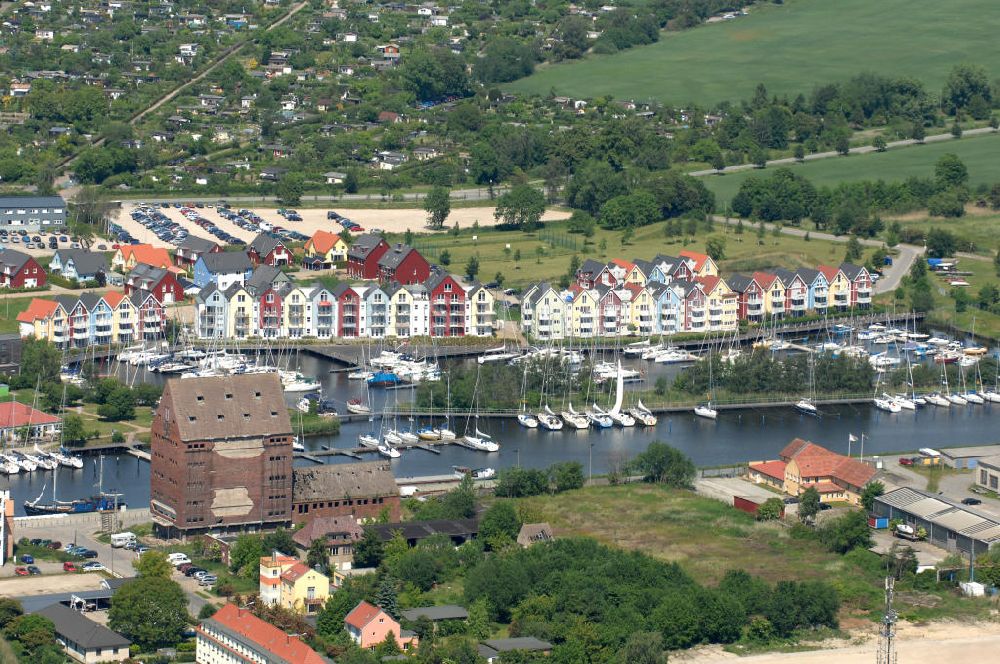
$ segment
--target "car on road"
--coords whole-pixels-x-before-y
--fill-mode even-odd
[[[971,497],[967,497],[961,501],[963,504],[973,506],[982,504],[982,500],[975,498]]]
[[[141,556],[141,554],[149,550],[151,548],[145,545],[138,545],[135,549],[137,556]]]
[[[213,575],[205,576],[198,580],[198,583],[200,586],[207,587],[214,585],[217,581],[217,577]]]
[[[73,562],[68,561],[63,563],[63,571],[68,572],[76,572],[79,570]]]
[[[185,576],[190,577],[197,577],[198,574],[204,574],[208,572],[202,568],[192,565],[187,570],[182,570]]]
[[[30,573],[27,568],[23,567],[16,567],[15,570],[15,574],[18,576],[28,576],[31,574]]]
[[[900,457],[898,461],[900,465],[905,466],[911,466],[913,465],[913,461],[911,458],[907,457]]]
[[[206,577],[211,576],[215,576],[206,570],[202,570],[198,571],[191,575],[194,579],[200,580]]]
[[[106,569],[102,563],[96,561],[92,561],[84,564],[81,568],[82,572],[102,571]]]
[[[98,557],[98,553],[94,550],[90,549],[84,549],[75,554],[85,559],[93,559]]]
[[[27,569],[30,575],[40,575],[41,571],[37,566],[33,565],[28,565]]]
[[[32,555],[24,555],[22,556],[21,557],[21,561],[26,564],[33,564],[35,561]]]

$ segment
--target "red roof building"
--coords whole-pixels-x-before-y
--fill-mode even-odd
[[[796,438],[783,449],[779,456],[780,460],[786,463],[784,487],[786,492],[792,495],[799,495],[802,491],[811,486],[820,491],[824,500],[849,502],[853,504],[860,504],[860,495],[864,487],[876,474],[875,468],[852,458],[838,454],[811,442]],[[837,487],[836,491],[830,488],[831,484]]]
[[[406,651],[418,644],[418,637],[411,632],[401,630],[400,624],[382,609],[362,600],[345,618],[345,627],[357,645],[364,649],[374,650],[376,646],[383,642],[389,634],[393,635],[402,650]]]
[[[23,427],[29,428],[31,437],[51,437],[58,434],[61,427],[61,419],[16,401],[0,402],[0,439],[9,440],[19,436],[23,437]]]
[[[227,604],[210,618],[202,622],[197,629],[196,659],[200,662],[229,662],[280,661],[298,664],[326,664],[326,660],[298,638],[258,618],[248,611],[231,604]]]

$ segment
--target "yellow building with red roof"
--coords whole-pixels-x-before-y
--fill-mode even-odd
[[[130,272],[138,263],[164,269],[170,269],[176,267],[167,250],[161,247],[155,247],[149,244],[137,244],[133,245],[120,245],[111,261],[112,267],[117,271],[123,273]]]
[[[693,261],[694,265],[693,270],[695,277],[699,277],[718,276],[719,270],[715,261],[709,255],[684,249],[677,256]]]
[[[304,266],[313,269],[330,269],[338,262],[347,261],[348,244],[338,235],[324,230],[318,230],[306,242],[304,246]]]

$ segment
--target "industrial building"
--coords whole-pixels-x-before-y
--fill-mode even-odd
[[[1,196],[0,201],[0,228],[18,230],[34,231],[65,226],[67,217],[66,203],[61,196]]]
[[[905,523],[927,531],[927,542],[944,549],[969,555],[974,549],[977,555],[985,554],[993,543],[1000,541],[1000,517],[969,507],[940,495],[909,488],[899,488],[876,498],[873,511],[876,515],[894,519],[900,519]]]

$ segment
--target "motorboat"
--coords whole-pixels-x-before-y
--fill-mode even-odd
[[[926,342],[927,344],[935,346],[947,346],[951,343],[949,339],[934,336],[927,339]]]
[[[489,435],[482,432],[476,428],[475,435],[466,434],[463,438],[463,442],[469,447],[478,451],[491,452],[498,452],[500,448],[499,444],[493,441]]]
[[[364,447],[373,448],[377,448],[379,445],[379,441],[377,437],[373,434],[361,434],[358,438],[359,444]]]
[[[295,371],[279,371],[279,375],[285,392],[307,392],[320,390],[322,386],[320,382],[314,378],[305,376],[299,372]]]
[[[538,424],[544,429],[552,431],[561,430],[563,427],[563,422],[552,412],[550,408],[546,405],[543,412],[539,412],[537,415]]]
[[[586,416],[575,411],[570,402],[568,409],[560,412],[560,416],[565,423],[570,428],[581,429],[587,429],[590,425]]]
[[[384,441],[378,445],[376,449],[380,455],[392,459],[401,457],[401,452],[386,441]]]
[[[347,376],[348,380],[368,380],[375,376],[373,372],[364,369],[360,369],[355,371],[350,372]]]
[[[893,400],[880,397],[875,397],[873,400],[874,404],[877,409],[892,413],[899,413],[902,409],[900,405]]]
[[[932,393],[925,396],[925,400],[930,404],[939,407],[950,407],[951,403],[950,401],[938,393]]]
[[[707,403],[696,406],[693,411],[696,416],[712,420],[716,420],[718,415],[718,411],[712,407],[711,403],[707,401]]]
[[[371,414],[371,408],[359,398],[353,398],[347,401],[346,406],[349,413],[364,415]]]
[[[696,360],[696,357],[685,351],[677,349],[663,351],[663,352],[654,357],[654,362],[660,364],[669,364],[690,362]]]
[[[526,428],[533,429],[537,428],[539,425],[539,421],[532,414],[525,412],[521,412],[516,416],[520,425]]]
[[[367,384],[371,387],[391,387],[397,385],[401,382],[401,378],[396,373],[389,371],[379,371],[372,374],[367,380]]]
[[[628,414],[637,422],[645,426],[655,426],[657,423],[657,417],[639,400],[636,405],[628,410]]]
[[[455,477],[462,478],[467,476],[474,480],[486,480],[496,478],[496,470],[490,467],[474,469],[464,466],[453,466]]]
[[[869,356],[869,362],[873,368],[882,370],[897,366],[902,362],[900,358],[890,356],[884,353]]]
[[[985,355],[988,351],[987,347],[979,346],[974,346],[970,347],[965,347],[963,350],[963,354],[971,356],[981,356]]]
[[[818,415],[818,409],[810,398],[803,398],[796,403],[794,407],[797,411],[807,415]]]
[[[602,362],[594,365],[593,372],[595,382],[601,383],[607,380],[612,380],[616,378],[618,374],[618,368],[613,364],[609,362]],[[638,370],[622,368],[621,371],[623,379],[627,382],[642,381],[642,373]]]
[[[649,339],[646,339],[642,341],[629,344],[624,347],[622,351],[625,356],[632,357],[640,356],[649,349],[651,343]]]
[[[614,423],[611,417],[605,413],[600,413],[595,410],[588,410],[585,414],[586,418],[590,424],[596,428],[608,428],[612,427]]]

